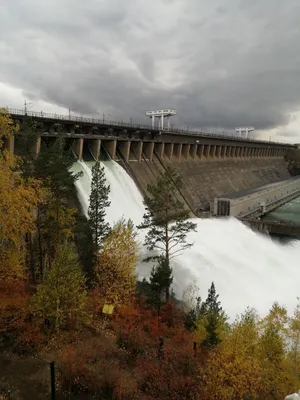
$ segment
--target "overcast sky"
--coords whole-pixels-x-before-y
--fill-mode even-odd
[[[106,115],[115,119],[140,122],[146,122],[145,111],[149,109],[174,107],[177,111],[176,124],[193,128],[210,127],[234,128],[238,126],[252,126],[268,135],[279,135],[293,141],[300,141],[300,0],[70,0],[0,0],[0,105],[22,108],[25,99],[33,102],[31,109],[36,110],[64,112],[70,107],[76,109],[78,114]]]

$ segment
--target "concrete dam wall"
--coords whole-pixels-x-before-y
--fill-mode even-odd
[[[141,191],[145,193],[147,189],[147,185],[155,183],[160,172],[169,165],[176,169],[183,181],[183,188],[176,195],[184,201],[186,205],[195,215],[199,215],[203,211],[209,211],[215,197],[222,197],[232,193],[255,188],[290,178],[284,157],[288,160],[289,154],[297,149],[296,145],[247,139],[239,137],[231,137],[224,135],[213,135],[200,132],[191,132],[167,130],[160,131],[146,127],[120,123],[108,123],[90,118],[73,118],[32,112],[30,117],[34,120],[37,131],[37,139],[34,150],[36,156],[45,146],[49,146],[60,134],[65,138],[67,147],[72,147],[79,160],[83,160],[83,154],[89,150],[97,161],[107,157],[120,162],[133,178]],[[23,133],[21,128],[17,134],[12,136],[5,142],[5,146],[11,154],[18,153],[18,139]],[[22,127],[22,121],[29,117],[19,110],[11,110],[11,115],[15,123]]]
[[[183,181],[183,187],[181,194],[187,204],[194,214],[198,215],[203,211],[208,211],[212,205],[214,198],[219,197],[235,192],[258,187],[290,178],[290,175],[288,171],[283,157],[241,158],[215,159],[207,160],[198,158],[194,159],[189,157],[181,160],[162,158],[155,154],[151,162],[144,156],[140,162],[131,158],[128,162],[128,170],[142,191],[146,192],[147,184],[151,184],[155,183],[157,176],[165,167],[170,166],[176,169]]]

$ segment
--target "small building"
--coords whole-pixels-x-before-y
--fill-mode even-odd
[[[240,192],[233,193],[227,196],[214,199],[213,210],[213,215],[218,216],[231,216],[241,218],[251,216],[257,216],[262,215],[274,209],[300,195],[300,176],[297,176],[290,179],[270,184],[254,189],[245,190]]]

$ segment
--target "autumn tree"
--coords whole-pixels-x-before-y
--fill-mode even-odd
[[[96,287],[99,296],[108,304],[122,304],[128,302],[131,298],[134,292],[136,283],[135,272],[136,265],[138,258],[138,248],[136,240],[136,232],[131,220],[127,221],[122,219],[115,224],[112,230],[107,237],[104,243],[103,249],[98,256],[95,273]]]
[[[207,354],[205,361],[199,369],[200,391],[200,398],[204,400],[217,399],[223,400],[242,399],[247,399],[258,400],[265,398],[263,394],[263,383],[261,379],[262,371],[257,353],[257,345],[259,336],[257,316],[253,310],[249,309],[231,324],[231,328],[226,332],[221,343]]]
[[[274,303],[266,317],[260,322],[260,338],[258,342],[258,348],[260,360],[263,370],[262,378],[265,386],[265,396],[271,396],[274,398],[279,398],[284,395],[288,382],[286,370],[286,365],[285,358],[286,352],[287,322],[288,324],[287,310],[277,303]]]
[[[289,320],[288,323],[287,339],[290,345],[288,348],[287,357],[287,367],[291,376],[295,382],[294,387],[300,387],[300,308],[299,297],[298,302],[295,308],[294,313]]]
[[[23,307],[25,307],[27,294],[26,285],[28,279],[25,260],[25,236],[26,232],[31,232],[34,228],[34,212],[39,200],[39,182],[35,180],[29,180],[27,183],[17,171],[19,166],[16,158],[3,151],[0,155],[0,329],[7,329],[18,320]],[[17,129],[5,110],[0,110],[0,143],[4,138],[8,139]]]
[[[168,167],[159,175],[156,185],[148,185],[147,190],[148,194],[145,197],[144,202],[146,209],[143,223],[138,227],[141,229],[147,229],[147,234],[145,240],[145,244],[150,251],[155,251],[159,253],[154,256],[149,256],[145,261],[149,261],[156,259],[164,258],[166,264],[170,267],[170,263],[171,259],[178,255],[184,250],[192,246],[192,243],[188,243],[187,238],[188,233],[196,229],[196,224],[188,220],[190,212],[185,208],[183,203],[178,198],[178,192],[182,187],[182,181],[179,175],[172,168]],[[169,296],[169,287],[166,291],[167,300]]]
[[[54,260],[51,269],[48,271],[44,280],[37,288],[37,292],[34,296],[32,303],[32,309],[35,315],[49,320],[56,330],[72,325],[77,325],[88,321],[88,316],[86,312],[87,294],[85,286],[85,279],[82,273],[78,258],[73,246],[66,241],[57,246]]]
[[[19,130],[19,127],[15,125],[13,121],[5,108],[1,108],[0,111],[0,151],[2,150],[3,146],[5,140],[9,138]]]
[[[110,190],[110,186],[106,184],[104,169],[100,164],[99,160],[92,168],[92,180],[91,187],[90,202],[88,212],[89,220],[92,232],[94,248],[96,254],[101,248],[103,241],[109,232],[110,228],[109,224],[105,221],[106,213],[106,208],[110,206],[109,196]]]

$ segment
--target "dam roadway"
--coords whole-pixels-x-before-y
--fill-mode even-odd
[[[291,178],[286,165],[285,158],[289,152],[294,151],[298,146],[290,144],[249,139],[217,134],[212,134],[171,129],[161,131],[148,126],[107,121],[98,119],[30,112],[25,115],[24,111],[7,109],[13,120],[22,128],[22,123],[30,118],[36,126],[37,139],[34,151],[36,155],[46,146],[50,145],[60,134],[66,138],[67,145],[72,147],[79,160],[83,159],[83,154],[86,150],[90,151],[96,160],[110,158],[120,163],[132,177],[142,193],[146,193],[148,185],[156,182],[158,176],[166,167],[170,166],[175,169],[182,178],[183,186],[178,191],[178,196],[195,215],[201,216],[203,212],[212,213],[213,209],[214,199],[230,194],[245,190],[255,189],[267,184],[275,183]],[[7,148],[12,154],[18,154],[18,138],[22,133],[22,129],[5,143]]]

